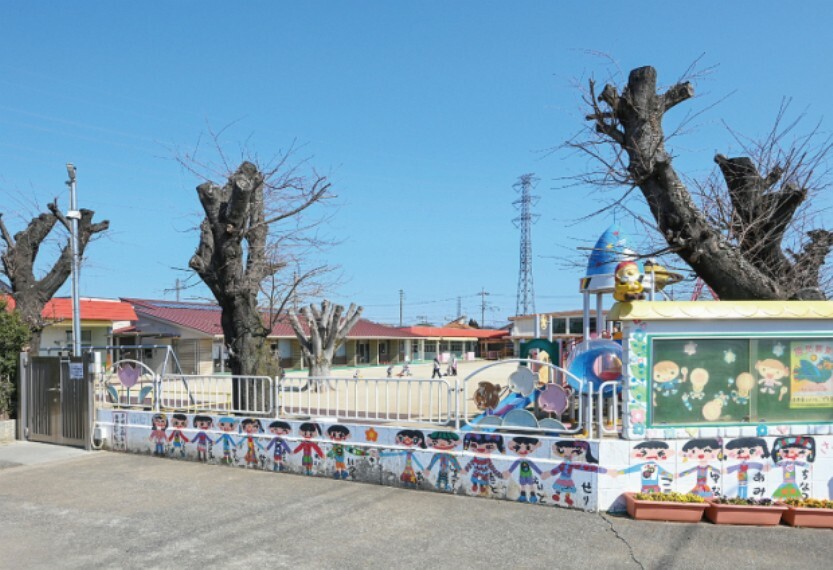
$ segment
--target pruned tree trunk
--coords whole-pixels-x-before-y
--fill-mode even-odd
[[[334,305],[325,299],[318,308],[314,303],[302,308],[301,312],[307,324],[306,331],[294,310],[290,309],[289,314],[289,320],[299,342],[303,353],[309,364],[309,377],[314,378],[324,378],[330,376],[333,357],[337,349],[344,341],[361,316],[363,308],[352,303],[344,315],[344,306],[338,304]]]
[[[58,221],[69,231],[70,223],[59,209],[56,200],[48,205],[49,213],[43,213],[31,220],[25,229],[12,236],[5,225],[0,214],[0,234],[6,247],[2,255],[2,261],[5,274],[9,278],[17,311],[31,332],[29,348],[31,354],[38,355],[40,348],[42,331],[46,325],[42,315],[45,304],[50,300],[71,275],[72,267],[72,250],[69,242],[62,248],[59,256],[51,268],[40,280],[34,276],[34,266],[41,246]],[[106,231],[109,227],[109,220],[93,223],[94,211],[82,209],[78,225],[78,254],[81,258],[93,235]]]
[[[786,182],[777,192],[773,189],[783,173],[777,168],[762,177],[749,158],[727,158],[721,155],[714,157],[726,181],[734,211],[733,236],[728,236],[709,222],[672,166],[672,160],[666,149],[662,121],[667,111],[694,95],[693,86],[687,82],[676,84],[660,95],[657,91],[657,76],[654,67],[643,67],[631,71],[626,88],[620,93],[609,83],[596,99],[592,81],[593,111],[587,118],[594,121],[596,131],[623,150],[627,157],[627,179],[641,190],[657,226],[672,251],[679,255],[721,298],[726,300],[757,299],[825,298],[819,286],[819,272],[833,244],[833,234],[825,229],[808,232],[809,241],[799,253],[786,255],[782,247],[784,235],[798,207],[807,196],[807,190]]]
[[[222,310],[221,322],[232,375],[239,376],[272,375],[277,365],[266,343],[271,327],[271,322],[265,322],[265,312],[260,309],[258,299],[262,281],[283,267],[282,263],[271,261],[268,239],[270,224],[292,217],[319,200],[328,192],[329,186],[324,177],[319,177],[310,188],[305,191],[299,205],[295,203],[297,196],[286,198],[286,203],[270,204],[280,213],[267,218],[269,207],[265,202],[265,189],[268,177],[253,163],[246,161],[241,164],[222,187],[210,182],[199,185],[197,190],[205,216],[200,227],[200,242],[189,264],[211,291]],[[250,389],[237,382],[233,386],[233,401],[236,409],[242,409],[243,402],[254,402]],[[269,312],[271,318],[276,318],[282,308]],[[279,194],[275,199],[280,202],[282,198]]]

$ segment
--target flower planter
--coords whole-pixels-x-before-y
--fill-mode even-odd
[[[790,526],[801,527],[828,528],[833,528],[833,509],[825,509],[801,507],[795,507],[791,505],[787,507],[787,511],[783,513],[783,519],[786,524]]]
[[[788,510],[786,505],[776,504],[764,506],[758,505],[735,505],[710,502],[705,511],[707,519],[716,524],[748,525],[763,526],[774,526],[779,524],[783,513]]]
[[[634,497],[635,493],[628,492],[624,493],[628,515],[637,520],[648,520],[678,522],[698,522],[702,519],[703,513],[708,503],[692,503],[639,500]]]

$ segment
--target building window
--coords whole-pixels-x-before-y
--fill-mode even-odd
[[[554,318],[552,321],[553,330],[553,334],[566,334],[566,318]]]
[[[82,346],[88,347],[92,346],[92,331],[81,329],[81,342]],[[71,347],[73,343],[72,334],[72,330],[66,330],[66,346]]]

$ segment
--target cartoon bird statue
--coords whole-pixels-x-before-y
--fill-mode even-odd
[[[622,302],[629,302],[644,299],[643,286],[642,280],[644,276],[640,273],[638,265],[633,261],[622,261],[616,267],[614,275],[615,279],[614,293],[613,296],[615,300]]]
[[[797,381],[809,381],[815,383],[823,383],[829,380],[833,374],[833,361],[829,357],[825,357],[816,365],[807,360],[800,360],[799,365],[794,370],[794,376]]]

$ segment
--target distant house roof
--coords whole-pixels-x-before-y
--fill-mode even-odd
[[[443,338],[468,338],[487,339],[498,338],[508,335],[507,331],[503,330],[487,329],[474,329],[447,327],[412,326],[400,329],[418,337]]]
[[[139,315],[185,327],[206,334],[214,336],[222,336],[221,315],[221,309],[218,305],[211,303],[189,302],[124,298],[124,302],[131,303]],[[364,319],[360,319],[350,332],[347,338],[410,338],[415,336],[400,329],[383,325]],[[273,326],[270,336],[275,337],[295,337],[295,333],[284,316]],[[301,319],[302,325],[306,331],[306,323]]]
[[[104,321],[108,322],[127,321],[137,321],[137,315],[130,304],[114,299],[80,298],[79,303],[80,316],[82,321]],[[73,315],[71,298],[56,297],[46,303],[42,312],[42,318],[51,321],[71,320]],[[8,309],[13,309],[15,305],[14,299],[8,296]]]

